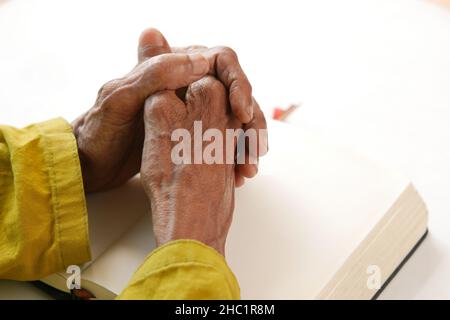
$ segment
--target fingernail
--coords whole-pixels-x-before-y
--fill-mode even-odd
[[[189,56],[192,64],[192,71],[194,75],[202,75],[207,73],[209,69],[209,65],[208,61],[203,55],[199,54],[192,54]]]

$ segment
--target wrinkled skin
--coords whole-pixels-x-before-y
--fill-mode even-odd
[[[177,89],[203,77],[209,69],[207,60],[200,55],[192,56],[184,54],[166,54],[146,60],[140,64],[124,77],[107,83],[101,88],[96,102],[93,108],[73,123],[73,130],[77,141],[82,169],[84,185],[87,192],[102,190],[121,185],[138,172],[141,160],[144,134],[142,116],[142,107],[146,98],[153,93],[166,89]]]
[[[171,158],[171,150],[179,141],[171,141],[171,134],[176,129],[183,128],[189,130],[192,138],[194,137],[193,126],[196,120],[202,121],[203,132],[210,128],[219,129],[223,136],[223,146],[226,146],[225,129],[234,129],[241,128],[242,124],[232,113],[225,88],[222,83],[212,77],[206,77],[189,86],[186,93],[185,101],[181,100],[174,91],[164,91],[153,95],[147,99],[144,113],[145,137],[141,170],[141,181],[150,199],[152,210],[152,217],[157,245],[161,245],[170,241],[180,239],[192,239],[200,241],[214,248],[224,256],[226,238],[231,223],[234,206],[235,164],[174,164]],[[204,142],[204,146],[211,142]]]
[[[195,47],[171,49],[167,42],[160,32],[154,29],[148,29],[143,32],[140,38],[138,50],[138,65],[126,76],[106,83],[100,90],[94,106],[87,112],[74,121],[72,125],[78,146],[85,190],[87,192],[100,191],[119,186],[138,173],[141,165],[144,136],[144,124],[142,118],[145,99],[153,94],[166,89],[174,90],[186,88],[190,84],[208,74],[215,76],[220,79],[227,89],[232,111],[241,122],[245,124],[244,128],[266,128],[266,123],[263,114],[251,94],[251,86],[240,66],[235,53],[231,49],[223,47],[213,48]],[[236,186],[242,185],[245,177],[253,177],[257,172],[257,165],[247,163],[235,167]],[[247,155],[255,158],[259,155]]]

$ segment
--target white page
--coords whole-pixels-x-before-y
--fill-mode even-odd
[[[261,168],[257,177],[247,181],[245,188],[237,193],[236,201],[237,207],[227,247],[228,261],[240,282],[242,297],[250,299],[310,299],[315,297],[408,185],[408,181],[347,150],[328,145],[305,131],[283,124],[271,122],[269,129],[269,154],[261,160]]]
[[[142,216],[132,229],[127,233],[98,259],[82,273],[82,278],[96,283],[118,294],[125,288],[132,275],[150,252],[156,247],[151,222],[150,212],[146,215]]]
[[[341,149],[323,143],[306,132],[284,124],[271,122],[269,128],[269,154],[261,159],[259,175],[255,178],[247,181],[245,186],[237,191],[234,218],[227,244],[227,261],[239,280],[243,299],[314,298],[407,186],[408,181],[373,164],[368,160]],[[83,273],[83,277],[99,284],[117,293],[123,289],[136,269],[155,245],[151,228],[150,214],[141,219],[137,225]]]
[[[124,235],[141,217],[149,212],[149,203],[140,183],[140,179],[137,175],[122,187],[105,192],[91,194],[87,195],[87,199],[90,244],[92,257],[93,262],[102,254],[116,241]],[[84,265],[86,267],[91,263],[88,263]]]

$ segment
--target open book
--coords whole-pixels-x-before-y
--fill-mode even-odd
[[[227,240],[226,259],[240,283],[242,299],[369,299],[375,297],[424,236],[427,230],[427,210],[421,198],[408,180],[348,150],[330,145],[305,131],[282,123],[270,122],[269,127],[269,153],[260,160],[259,176],[247,181],[244,187],[236,190],[236,206],[232,226]],[[133,273],[155,246],[148,201],[137,177],[119,189],[88,196],[90,238],[93,260],[82,267],[82,287],[92,292],[97,298],[106,299],[113,298],[124,289]],[[67,292],[66,278],[70,275],[62,272],[41,280],[46,284]]]

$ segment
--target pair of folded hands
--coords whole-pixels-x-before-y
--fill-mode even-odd
[[[252,88],[238,61],[236,53],[228,47],[207,48],[200,46],[181,48],[171,47],[161,33],[154,29],[147,29],[140,36],[138,51],[138,63],[132,71],[123,77],[106,83],[100,90],[94,106],[71,124],[77,141],[85,191],[90,193],[120,186],[140,171],[142,183],[151,202],[153,224],[157,245],[178,239],[192,239],[200,241],[224,254],[225,241],[231,223],[234,204],[234,188],[243,184],[245,178],[252,178],[258,171],[258,157],[267,151],[267,139],[260,139],[256,153],[245,150],[245,163],[201,164],[176,164],[171,159],[171,152],[175,143],[170,137],[174,130],[182,128],[192,132],[195,121],[202,121],[203,131],[212,128],[223,132],[227,129],[259,130],[267,128],[264,116],[252,95]]]

